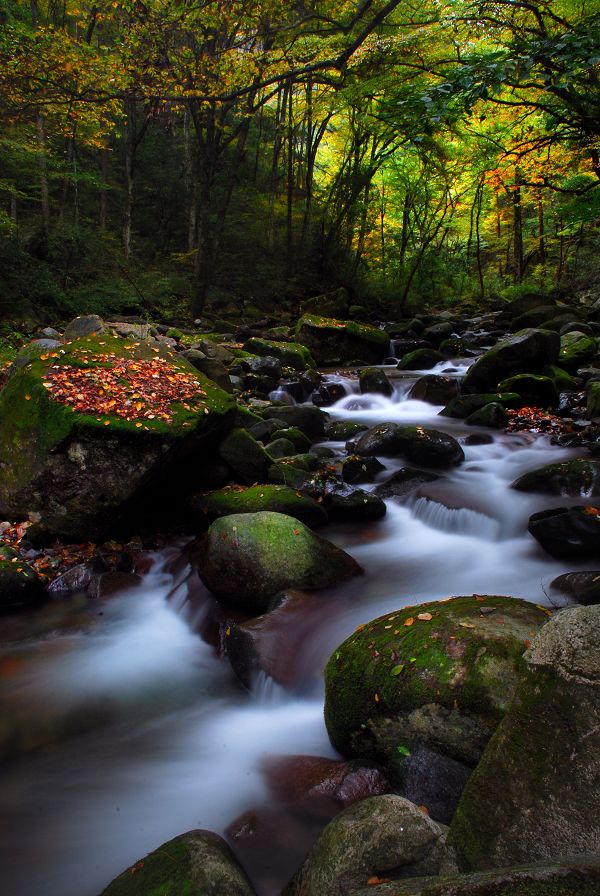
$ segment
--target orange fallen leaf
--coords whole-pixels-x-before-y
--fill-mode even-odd
[[[410,617],[405,620],[404,625],[406,627],[408,627],[413,625],[415,620],[414,619],[413,617]]]
[[[427,613],[424,613],[418,614],[417,619],[421,620],[422,621],[429,621],[433,618],[431,613],[425,612]]]

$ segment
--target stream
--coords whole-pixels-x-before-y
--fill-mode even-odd
[[[579,567],[551,559],[526,531],[529,515],[570,500],[510,490],[510,483],[526,471],[575,456],[574,451],[553,446],[545,436],[487,431],[488,444],[464,444],[475,432],[461,421],[438,416],[440,408],[405,398],[417,374],[396,379],[394,397],[359,396],[355,377],[337,375],[349,393],[328,411],[332,418],[373,424],[385,421],[420,424],[446,431],[462,441],[466,462],[401,501],[389,500],[386,518],[374,523],[328,526],[319,533],[349,551],[366,570],[366,575],[321,596],[332,608],[302,642],[299,660],[308,673],[301,691],[288,694],[271,682],[260,681],[250,695],[237,686],[227,662],[196,634],[213,601],[196,588],[193,608],[187,597],[188,568],[181,564],[177,574],[170,572],[181,545],[157,553],[141,587],[98,605],[67,605],[60,612],[70,615],[70,625],[50,622],[16,645],[0,621],[0,725],[17,727],[24,752],[0,772],[0,892],[16,896],[97,896],[118,873],[168,839],[195,827],[222,831],[244,812],[272,806],[263,767],[275,756],[302,754],[336,757],[326,735],[322,715],[322,669],[331,651],[359,624],[404,605],[462,594],[483,593],[513,595],[547,605],[550,582],[556,575]],[[260,896],[277,896],[317,831],[307,826],[306,843],[292,831],[275,848],[257,851],[249,869]],[[427,372],[461,376],[466,364],[446,364]],[[385,459],[378,483],[404,464],[399,460]],[[340,453],[343,443],[324,443]]]

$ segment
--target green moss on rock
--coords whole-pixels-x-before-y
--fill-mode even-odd
[[[514,689],[521,657],[528,640],[547,619],[547,611],[525,601],[508,597],[474,596],[456,598],[402,609],[364,624],[334,652],[326,667],[325,721],[332,744],[345,755],[353,755],[353,738],[374,718],[395,716],[429,704],[436,704],[449,709],[459,708],[493,731],[505,712]]]
[[[263,484],[246,488],[230,487],[192,498],[190,504],[194,517],[211,522],[220,517],[234,514],[267,511],[282,513],[300,520],[313,529],[327,522],[327,514],[321,504],[291,488],[281,485],[267,485]]]
[[[387,352],[389,345],[389,336],[385,331],[369,325],[352,321],[342,321],[332,318],[320,317],[313,314],[305,314],[298,322],[296,329],[296,341],[306,346],[319,364],[333,364],[357,361],[372,364],[380,363]]]

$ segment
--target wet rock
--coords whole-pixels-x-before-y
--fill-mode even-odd
[[[233,514],[269,511],[285,514],[299,520],[311,528],[315,528],[325,524],[328,518],[325,510],[321,504],[306,495],[298,494],[294,489],[281,485],[262,484],[245,488],[232,486],[207,494],[194,496],[189,500],[190,518],[202,527],[218,518]]]
[[[286,591],[274,598],[268,612],[246,622],[238,623],[228,621],[224,628],[225,636],[224,641],[226,653],[235,674],[244,687],[251,689],[261,674],[274,682],[287,688],[299,687],[311,681],[320,671],[309,651],[304,653],[303,648],[311,634],[322,627],[336,611],[335,605],[318,596],[295,589]]]
[[[138,896],[142,894],[168,894],[172,896],[190,896],[195,893],[209,893],[213,896],[255,896],[255,892],[244,872],[237,862],[229,846],[221,837],[210,831],[194,830],[170,840],[126,870],[105,889],[100,896]]]
[[[230,392],[234,391],[227,367],[220,361],[215,358],[210,358],[203,352],[194,349],[190,349],[182,352],[182,356],[196,369],[201,372],[225,391]]]
[[[555,408],[558,401],[558,394],[554,381],[550,378],[542,375],[526,374],[519,374],[506,378],[498,383],[498,388],[501,393],[508,392],[515,392],[521,397],[523,405]]]
[[[310,314],[300,318],[296,330],[296,340],[308,348],[318,364],[329,365],[352,362],[378,364],[388,354],[389,338],[386,332],[369,325],[348,320],[342,321]]]
[[[272,797],[279,802],[291,806],[299,806],[317,814],[327,813],[331,818],[332,808],[337,812],[363,799],[388,793],[390,789],[390,783],[380,767],[373,763],[349,762],[314,756],[285,756],[267,760],[263,765],[265,779]]]
[[[255,613],[265,612],[276,594],[290,587],[314,590],[339,583],[363,572],[358,563],[341,549],[314,534],[301,522],[283,514],[267,512],[234,514],[216,520],[198,544],[199,575],[206,586],[217,598]]]
[[[507,709],[517,680],[517,672],[526,641],[547,619],[546,612],[525,601],[507,597],[475,595],[404,608],[363,625],[333,653],[326,667],[325,721],[332,744],[344,755],[388,760],[398,743],[411,749],[419,742],[460,761],[468,761],[478,754],[482,735],[490,736]],[[430,704],[440,706],[444,712],[436,717],[435,734],[425,736],[410,716],[412,712]],[[391,737],[385,740],[385,730],[379,735],[375,722],[388,719],[392,721]],[[494,608],[492,613],[482,613],[482,608]],[[460,739],[456,735],[456,725],[461,729]],[[456,710],[456,717],[447,715]]]
[[[297,426],[284,426],[284,427],[274,432],[272,436],[273,439],[278,439],[283,438],[292,442],[298,453],[307,452],[311,446],[311,441]]]
[[[443,824],[450,824],[462,793],[472,771],[472,767],[435,751],[420,743],[406,756],[398,753],[392,766],[394,775],[395,791],[417,805],[426,807],[430,817]]]
[[[240,367],[244,373],[252,373],[261,376],[268,377],[275,380],[279,380],[281,376],[281,363],[277,357],[266,355],[262,356],[258,355],[251,355],[247,357],[243,357],[240,361]]]
[[[402,498],[413,491],[422,484],[434,481],[440,477],[436,474],[408,467],[403,467],[375,488],[375,494],[382,499]]]
[[[460,396],[450,401],[443,409],[440,413],[440,415],[459,419],[466,418],[490,403],[498,403],[507,408],[517,407],[521,406],[520,397],[515,393],[502,394],[496,393],[479,393],[464,396]]]
[[[335,382],[323,382],[313,392],[311,398],[313,404],[319,407],[327,407],[332,405],[343,398],[347,394],[343,384]]]
[[[499,429],[506,426],[509,418],[507,412],[503,406],[496,402],[490,402],[477,410],[471,414],[466,418],[465,423],[470,426],[484,426]]]
[[[595,338],[580,331],[572,331],[561,336],[560,343],[559,363],[569,372],[574,372],[580,367],[594,360],[598,354],[598,343]]]
[[[62,597],[69,594],[74,594],[84,592],[89,588],[94,572],[93,567],[87,563],[81,563],[69,569],[65,572],[54,579],[48,587],[48,593],[54,597]]]
[[[420,426],[405,426],[393,423],[383,423],[375,426],[359,437],[354,448],[355,453],[360,455],[405,456],[410,462],[432,467],[450,467],[460,464],[464,459],[464,454],[458,442],[451,435],[432,429],[426,429]]]
[[[370,393],[381,394],[389,398],[393,393],[393,387],[384,371],[379,368],[365,368],[359,372],[359,383],[361,394]]]
[[[314,358],[306,347],[298,343],[271,341],[256,337],[252,337],[244,344],[243,348],[247,353],[263,356],[268,356],[277,358],[282,366],[303,372],[306,368],[316,368],[316,363]]]
[[[598,853],[600,841],[600,694],[600,606],[567,609],[555,616],[536,636],[526,654],[514,700],[466,787],[451,827],[450,838],[458,853],[462,869],[476,870],[556,857],[562,854]]]
[[[292,442],[285,438],[278,438],[266,445],[265,449],[271,458],[276,459],[292,456],[297,453],[297,450]]]
[[[271,418],[273,419],[262,420],[252,425],[249,429],[250,434],[257,440],[263,442],[269,441],[272,437],[274,433],[286,427],[285,421],[277,418]]]
[[[548,364],[553,364],[558,360],[560,339],[557,333],[540,329],[525,329],[500,341],[491,349],[483,354],[468,370],[464,380],[464,389],[473,392],[480,392],[496,388],[498,382],[507,376],[522,373],[536,372]]]
[[[600,512],[594,507],[587,508],[575,506],[554,508],[533,514],[529,519],[528,530],[546,552],[556,557],[570,559],[583,559],[597,557],[600,553]]]
[[[559,463],[549,464],[521,476],[511,484],[511,488],[527,492],[531,491],[564,496],[576,497],[580,496],[591,497],[600,496],[600,461],[582,459],[581,458]]]
[[[356,522],[381,519],[386,513],[387,509],[383,500],[375,494],[351,486],[345,483],[328,482],[315,489],[321,499],[331,521],[350,522]]]
[[[344,459],[341,466],[341,473],[343,481],[350,484],[372,482],[376,475],[386,468],[374,457],[363,457],[352,455]]]
[[[458,381],[444,376],[431,374],[420,377],[414,384],[409,393],[409,399],[414,399],[424,401],[436,405],[442,404],[445,405],[454,398],[458,396],[460,387]]]
[[[589,570],[580,572],[572,572],[560,575],[551,582],[551,588],[561,593],[571,597],[580,604],[587,606],[590,605],[600,604],[600,570]]]
[[[446,360],[445,356],[435,349],[420,348],[403,355],[397,366],[399,370],[416,370],[429,369]]]
[[[241,428],[235,428],[229,432],[225,438],[220,442],[218,449],[219,456],[224,460],[242,483],[252,484],[263,479],[271,462],[271,458],[265,450],[249,432]]]
[[[600,381],[590,381],[586,387],[586,412],[589,418],[593,420],[600,420]]]
[[[323,436],[326,424],[329,418],[326,413],[321,411],[318,407],[304,406],[280,406],[268,408],[264,415],[266,420],[273,418],[283,421],[286,426],[296,427],[302,431],[309,439],[316,439]]]
[[[390,872],[395,879],[451,871],[454,867],[452,855],[445,845],[446,829],[429,818],[421,809],[401,797],[389,794],[366,799],[346,809],[327,826],[311,850],[303,866],[284,891],[284,896],[348,896],[373,877],[386,877]]]
[[[115,571],[110,571],[94,576],[92,579],[89,590],[90,597],[94,599],[107,599],[120,594],[124,591],[128,591],[136,588],[141,585],[142,579],[138,575],[131,573]]]
[[[364,433],[368,428],[366,424],[363,424],[340,420],[327,424],[325,431],[325,435],[329,440],[336,441],[347,441],[360,433]]]

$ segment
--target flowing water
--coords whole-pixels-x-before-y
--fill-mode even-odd
[[[195,586],[193,606],[188,599],[188,570],[181,563],[178,574],[166,572],[178,548],[159,554],[142,587],[100,605],[68,608],[71,625],[40,624],[26,641],[10,644],[10,628],[0,621],[0,735],[10,732],[19,756],[6,763],[0,777],[0,893],[21,896],[96,896],[120,871],[169,838],[197,826],[221,832],[244,811],[270,806],[263,769],[273,756],[304,754],[333,757],[322,720],[322,670],[329,653],[360,623],[407,604],[460,594],[491,593],[518,596],[546,604],[549,581],[569,568],[546,555],[526,531],[530,513],[566,502],[559,498],[511,491],[509,483],[526,471],[573,456],[573,452],[550,445],[546,438],[523,434],[493,433],[489,444],[463,444],[474,433],[463,422],[437,416],[440,408],[406,398],[411,378],[397,380],[394,397],[360,396],[354,378],[340,376],[348,395],[328,410],[333,418],[373,424],[384,421],[421,424],[445,430],[462,440],[466,462],[401,502],[389,500],[387,517],[375,523],[330,526],[321,533],[349,551],[365,567],[366,575],[323,597],[334,608],[301,642],[298,659],[306,672],[302,689],[292,694],[263,678],[250,695],[238,688],[228,665],[197,633],[215,602]],[[281,848],[279,856],[260,855],[250,868],[262,896],[276,895],[300,856]],[[403,464],[387,460],[379,482]],[[431,371],[460,377],[465,365]],[[341,453],[342,443],[327,443]]]

